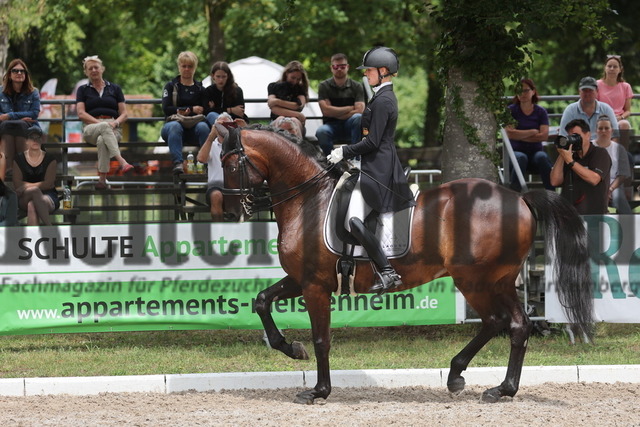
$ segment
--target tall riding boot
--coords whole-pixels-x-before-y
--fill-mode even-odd
[[[378,271],[376,280],[370,290],[372,292],[383,293],[394,288],[402,285],[401,277],[396,272],[390,264],[379,243],[375,235],[365,227],[364,223],[358,217],[353,217],[349,219],[349,223],[351,230],[351,234],[361,243],[376,266]]]

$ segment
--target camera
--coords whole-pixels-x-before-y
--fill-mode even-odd
[[[555,143],[556,146],[561,149],[568,150],[577,151],[581,151],[582,147],[582,138],[578,133],[574,133],[565,137],[560,135],[556,138]]]

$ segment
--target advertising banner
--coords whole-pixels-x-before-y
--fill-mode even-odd
[[[591,274],[594,285],[593,294],[596,321],[624,323],[640,323],[640,237],[638,233],[640,229],[640,215],[607,215],[605,216],[583,216],[588,232],[591,257]],[[546,319],[555,322],[566,322],[566,317],[558,300],[555,290],[555,276],[552,268],[547,264],[545,269],[546,295]]]
[[[59,332],[80,332],[207,329],[258,329],[262,327],[252,305],[258,293],[286,276],[278,260],[276,223],[256,222],[247,224],[193,223],[149,224],[3,228],[0,233],[0,334],[25,334]],[[448,279],[440,279],[409,291],[384,295],[332,296],[332,323],[333,327],[445,324],[462,322],[464,314],[464,301]],[[276,301],[272,306],[274,318],[279,328],[306,328],[310,326],[304,298]]]

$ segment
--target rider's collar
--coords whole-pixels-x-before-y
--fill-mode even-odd
[[[383,87],[387,86],[388,85],[392,85],[392,82],[385,82],[377,86],[372,88],[372,90],[376,93]]]

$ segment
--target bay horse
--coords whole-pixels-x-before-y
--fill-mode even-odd
[[[501,384],[483,392],[482,401],[495,402],[504,396],[513,396],[517,393],[525,353],[532,325],[517,296],[515,282],[534,240],[538,221],[544,223],[546,242],[555,246],[554,264],[558,280],[556,288],[569,320],[589,333],[593,315],[592,285],[585,227],[576,210],[556,193],[540,190],[520,194],[488,181],[479,179],[461,179],[420,193],[416,201],[409,253],[390,262],[402,278],[403,286],[395,290],[409,289],[441,277],[449,276],[482,321],[479,333],[451,360],[447,383],[449,392],[458,393],[465,388],[465,380],[461,375],[477,352],[493,337],[506,330],[510,338],[511,349],[506,376]],[[256,197],[254,190],[267,183],[271,198],[271,206],[279,229],[278,244],[279,260],[287,276],[258,294],[255,304],[271,346],[294,359],[308,359],[308,353],[300,342],[287,342],[272,318],[271,307],[273,301],[303,296],[310,318],[313,344],[317,361],[317,383],[314,388],[296,394],[295,403],[313,404],[316,398],[327,398],[332,390],[329,369],[331,295],[339,286],[336,274],[337,256],[328,250],[323,239],[323,226],[331,195],[340,173],[334,173],[317,146],[269,129],[226,129],[218,124],[219,137],[224,139],[222,153],[225,187],[225,211],[240,217],[243,209],[249,214]],[[354,286],[357,293],[367,293],[374,280],[372,269],[359,262]]]

